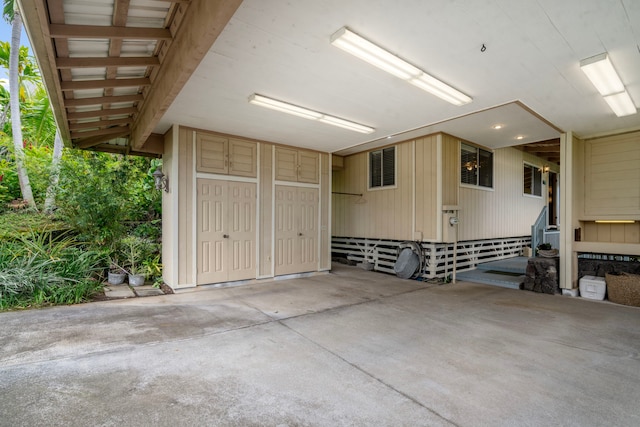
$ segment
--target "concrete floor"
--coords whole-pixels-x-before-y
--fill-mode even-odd
[[[640,426],[640,308],[465,283],[432,285],[338,265],[332,274],[231,288],[209,289],[178,294],[0,314],[0,425],[5,426],[178,426],[212,425],[235,426],[632,426]]]

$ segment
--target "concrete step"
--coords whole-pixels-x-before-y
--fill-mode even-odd
[[[478,270],[489,271],[504,272],[508,273],[525,274],[529,258],[527,257],[515,257],[511,258],[478,264],[477,268]]]
[[[472,271],[461,272],[456,275],[457,280],[491,285],[514,289],[521,289],[526,275],[519,275],[515,273],[508,273],[506,274],[497,272],[478,270],[470,270]]]

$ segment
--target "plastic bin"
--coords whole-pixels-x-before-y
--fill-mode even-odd
[[[605,296],[606,290],[606,285],[605,278],[601,277],[591,276],[583,276],[579,281],[580,296],[584,298],[596,300],[603,300]]]

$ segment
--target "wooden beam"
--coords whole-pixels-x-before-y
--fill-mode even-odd
[[[152,133],[142,147],[139,148],[139,151],[153,154],[162,155],[164,152],[164,136],[161,134]]]
[[[56,65],[58,69],[79,68],[115,67],[149,66],[156,66],[160,64],[158,57],[103,57],[81,58],[75,57],[73,58],[57,58],[57,62]]]
[[[134,107],[128,107],[130,108],[105,109],[90,111],[71,113],[67,115],[68,120],[72,120],[88,118],[101,117],[113,116],[118,115],[129,115],[138,113],[138,109]]]
[[[77,130],[100,127],[121,125],[127,125],[132,123],[133,119],[130,117],[127,118],[110,120],[103,120],[90,122],[72,123],[68,126],[71,131]]]
[[[171,32],[167,29],[163,28],[125,27],[100,26],[80,25],[50,24],[49,29],[50,36],[53,38],[72,38],[95,39],[124,39],[147,40],[172,40]]]
[[[87,138],[97,136],[109,135],[120,134],[124,131],[126,131],[128,135],[130,132],[130,128],[127,126],[119,126],[112,128],[81,132],[77,132],[71,131],[71,138],[74,139],[86,137]]]
[[[150,78],[134,78],[132,79],[114,79],[96,80],[74,81],[65,81],[61,82],[61,88],[63,91],[97,89],[119,87],[133,87],[146,86],[150,85]]]
[[[179,28],[170,44],[153,84],[150,89],[132,130],[131,146],[135,150],[139,149],[150,135],[157,124],[175,99],[241,4],[242,0],[211,1],[207,0],[191,0]]]
[[[133,95],[125,95],[117,96],[101,97],[83,98],[79,98],[69,99],[65,100],[65,107],[70,108],[79,106],[100,105],[110,103],[129,102],[133,102],[142,101],[144,98],[142,94],[137,94]]]
[[[114,139],[128,136],[130,134],[130,130],[126,130],[120,133],[116,133],[109,135],[102,135],[90,138],[82,139],[78,140],[74,145],[78,148],[82,149],[86,149],[106,142]]]

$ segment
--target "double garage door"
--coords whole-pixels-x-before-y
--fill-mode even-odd
[[[197,281],[198,285],[257,278],[256,262],[257,238],[257,204],[256,183],[209,179],[197,179]],[[318,189],[279,185],[275,187],[274,275],[289,274],[316,270],[318,261]]]

